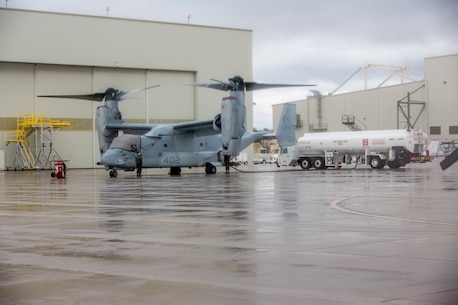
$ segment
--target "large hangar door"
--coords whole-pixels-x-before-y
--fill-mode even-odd
[[[0,105],[0,170],[3,166],[12,167],[16,152],[16,143],[12,142],[7,145],[5,141],[5,135],[4,131],[13,130],[17,129],[17,116],[29,113],[34,113],[35,108],[34,75],[34,65],[30,64],[10,63],[0,62],[0,90],[1,94]],[[15,138],[15,133],[12,137]]]
[[[51,65],[50,65],[36,65],[36,90],[37,96],[44,95],[58,95],[87,94],[92,93],[92,69],[89,67]],[[93,105],[90,101],[68,99],[39,97],[37,100],[37,106],[36,113],[48,114],[56,118],[74,118],[83,119],[81,118],[92,119]]]
[[[0,123],[1,128],[12,129],[16,128],[16,117],[25,113],[33,113],[35,109],[34,74],[34,65],[30,64],[8,63],[0,62],[0,90],[1,94],[0,113],[0,118],[3,120]],[[6,118],[11,118],[11,122],[5,125]]]
[[[71,99],[37,97],[36,113],[45,115],[49,115],[52,119],[65,120],[70,121],[70,127],[66,127],[52,134],[52,142],[44,146],[52,146],[61,158],[72,161],[68,165],[73,168],[92,168],[98,159],[96,153],[98,150],[95,145],[94,128],[94,118],[95,108],[100,105],[91,101]],[[92,93],[93,87],[92,67],[52,65],[46,65],[38,64],[36,67],[36,95],[57,95],[88,94]],[[51,147],[43,147],[45,155]]]
[[[112,88],[123,91],[127,91],[137,89],[141,89],[146,87],[145,76],[145,70],[139,69],[113,68],[108,68],[96,67],[94,70],[94,92],[104,92],[107,88]],[[148,92],[144,91],[140,91],[126,96],[125,100],[119,103],[119,108],[122,114],[123,120],[130,122],[134,122],[145,123],[147,119],[146,114],[146,103]]]
[[[127,96],[126,100],[120,103],[119,107],[125,121],[129,122],[154,123],[163,123],[187,121],[195,119],[195,108],[194,87],[186,85],[194,82],[194,72],[170,71],[159,71],[136,69],[112,68],[102,68],[98,67],[94,69],[94,92],[102,92],[110,87],[120,90],[127,90],[140,89],[159,85],[158,87],[137,92],[131,95]]]
[[[178,71],[153,71],[149,70],[147,73],[147,86],[160,85],[159,87],[149,90],[148,95],[148,116],[151,123],[160,123],[177,122],[201,119],[196,117],[196,113],[195,109],[196,105],[194,87],[187,85],[195,82],[194,72]]]

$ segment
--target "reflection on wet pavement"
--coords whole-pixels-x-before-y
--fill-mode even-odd
[[[372,170],[368,169],[313,171],[278,171],[271,165],[255,165],[256,173],[232,172],[228,174],[204,175],[199,171],[187,170],[179,177],[167,176],[167,170],[146,170],[140,180],[127,171],[113,180],[102,170],[70,170],[66,179],[52,179],[47,171],[0,172],[0,224],[2,234],[0,256],[0,304],[294,304],[450,304],[458,298],[458,170],[456,166],[442,173],[438,161],[430,164],[419,164],[400,170]]]

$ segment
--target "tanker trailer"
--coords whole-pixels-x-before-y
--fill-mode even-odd
[[[418,129],[406,130],[383,130],[361,131],[335,132],[306,133],[296,141],[294,136],[295,120],[295,104],[285,104],[282,111],[291,113],[290,119],[278,122],[277,140],[281,147],[277,162],[277,166],[292,166],[299,165],[304,169],[321,169],[329,167],[339,167],[343,165],[355,165],[363,164],[379,169],[387,165],[391,168],[399,168],[411,162],[421,162],[427,159],[423,156],[428,141],[427,136]]]
[[[313,133],[306,133],[298,140],[296,145],[282,147],[279,162],[280,165],[291,165],[298,164],[304,169],[311,169],[309,168],[322,169],[328,167],[336,167],[336,162],[339,162],[339,166],[343,164],[350,165],[366,164],[374,168],[380,169],[387,165],[391,168],[398,168],[406,165],[414,160],[420,160],[424,150],[424,134],[419,130],[376,130],[370,131],[331,132]]]

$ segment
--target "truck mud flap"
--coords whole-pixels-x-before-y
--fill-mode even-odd
[[[453,164],[458,160],[458,149],[455,149],[453,152],[442,161],[441,160],[440,165],[443,171],[444,170],[445,170]]]

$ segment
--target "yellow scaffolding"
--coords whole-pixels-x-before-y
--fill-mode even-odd
[[[50,158],[53,151],[60,160],[59,156],[52,146],[52,138],[53,132],[63,127],[70,127],[70,121],[64,121],[51,119],[49,115],[37,114],[26,114],[17,117],[17,126],[16,130],[5,131],[5,137],[6,146],[11,143],[16,143],[16,156],[13,165],[15,169],[19,168],[22,169],[47,168],[52,168],[51,159]],[[35,135],[36,148],[34,153],[30,146],[32,135]],[[45,151],[48,146],[48,155]]]

